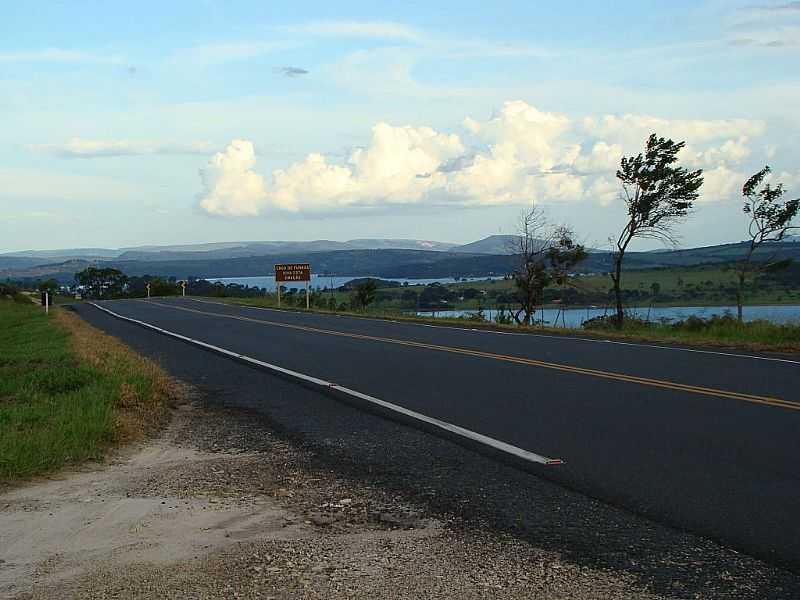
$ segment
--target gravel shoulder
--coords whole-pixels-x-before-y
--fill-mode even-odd
[[[352,478],[320,465],[313,452],[283,437],[244,411],[208,408],[191,399],[176,409],[172,423],[159,438],[118,455],[104,464],[97,464],[7,491],[0,496],[0,596],[12,598],[161,598],[165,597],[312,598],[661,598],[628,573],[581,566],[550,550],[439,511],[392,488]]]

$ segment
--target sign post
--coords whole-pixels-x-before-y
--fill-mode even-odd
[[[146,283],[147,297],[149,300],[151,296],[151,285],[148,281],[148,283]]]
[[[278,306],[280,309],[281,291],[281,283],[288,282],[305,282],[306,302],[306,308],[310,309],[309,285],[311,277],[310,263],[292,263],[290,264],[275,264],[274,266],[278,297]]]

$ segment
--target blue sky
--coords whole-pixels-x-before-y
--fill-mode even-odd
[[[619,227],[624,213],[615,193],[614,166],[623,154],[637,153],[650,131],[687,141],[684,163],[708,173],[696,214],[680,228],[683,245],[712,244],[744,237],[739,194],[744,178],[768,162],[793,196],[800,195],[800,83],[796,66],[800,55],[800,1],[746,2],[493,3],[280,3],[276,2],[106,3],[0,3],[0,251],[42,248],[273,239],[403,237],[462,242],[513,230],[517,214],[535,200],[556,222],[570,222],[588,243],[601,246]]]

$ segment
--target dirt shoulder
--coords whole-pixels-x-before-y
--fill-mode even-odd
[[[189,401],[178,408],[170,426],[158,438],[117,455],[102,465],[95,464],[0,494],[0,598],[161,598],[165,597],[312,598],[656,598],[632,578],[617,572],[591,569],[564,561],[558,554],[479,527],[463,525],[456,517],[436,514],[388,490],[317,468],[308,452],[253,424],[245,413],[210,410]]]

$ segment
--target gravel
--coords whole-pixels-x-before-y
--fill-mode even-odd
[[[314,452],[282,438],[246,414],[230,410],[212,411],[190,403],[179,408],[170,428],[155,443],[158,453],[143,447],[131,462],[119,458],[126,476],[107,475],[119,467],[113,464],[90,474],[98,503],[120,494],[128,498],[166,498],[160,503],[170,510],[191,503],[197,510],[227,512],[246,508],[280,513],[281,526],[257,524],[252,532],[238,529],[227,519],[222,543],[211,542],[193,556],[177,559],[125,553],[130,541],[120,540],[118,549],[79,565],[56,552],[35,565],[31,588],[14,596],[33,599],[59,597],[84,598],[379,598],[661,598],[640,586],[635,577],[612,571],[592,569],[567,562],[558,554],[486,528],[470,526],[458,515],[436,512],[396,490],[352,479],[321,466]],[[60,503],[51,497],[45,510],[53,510]],[[193,531],[177,531],[191,538]]]

